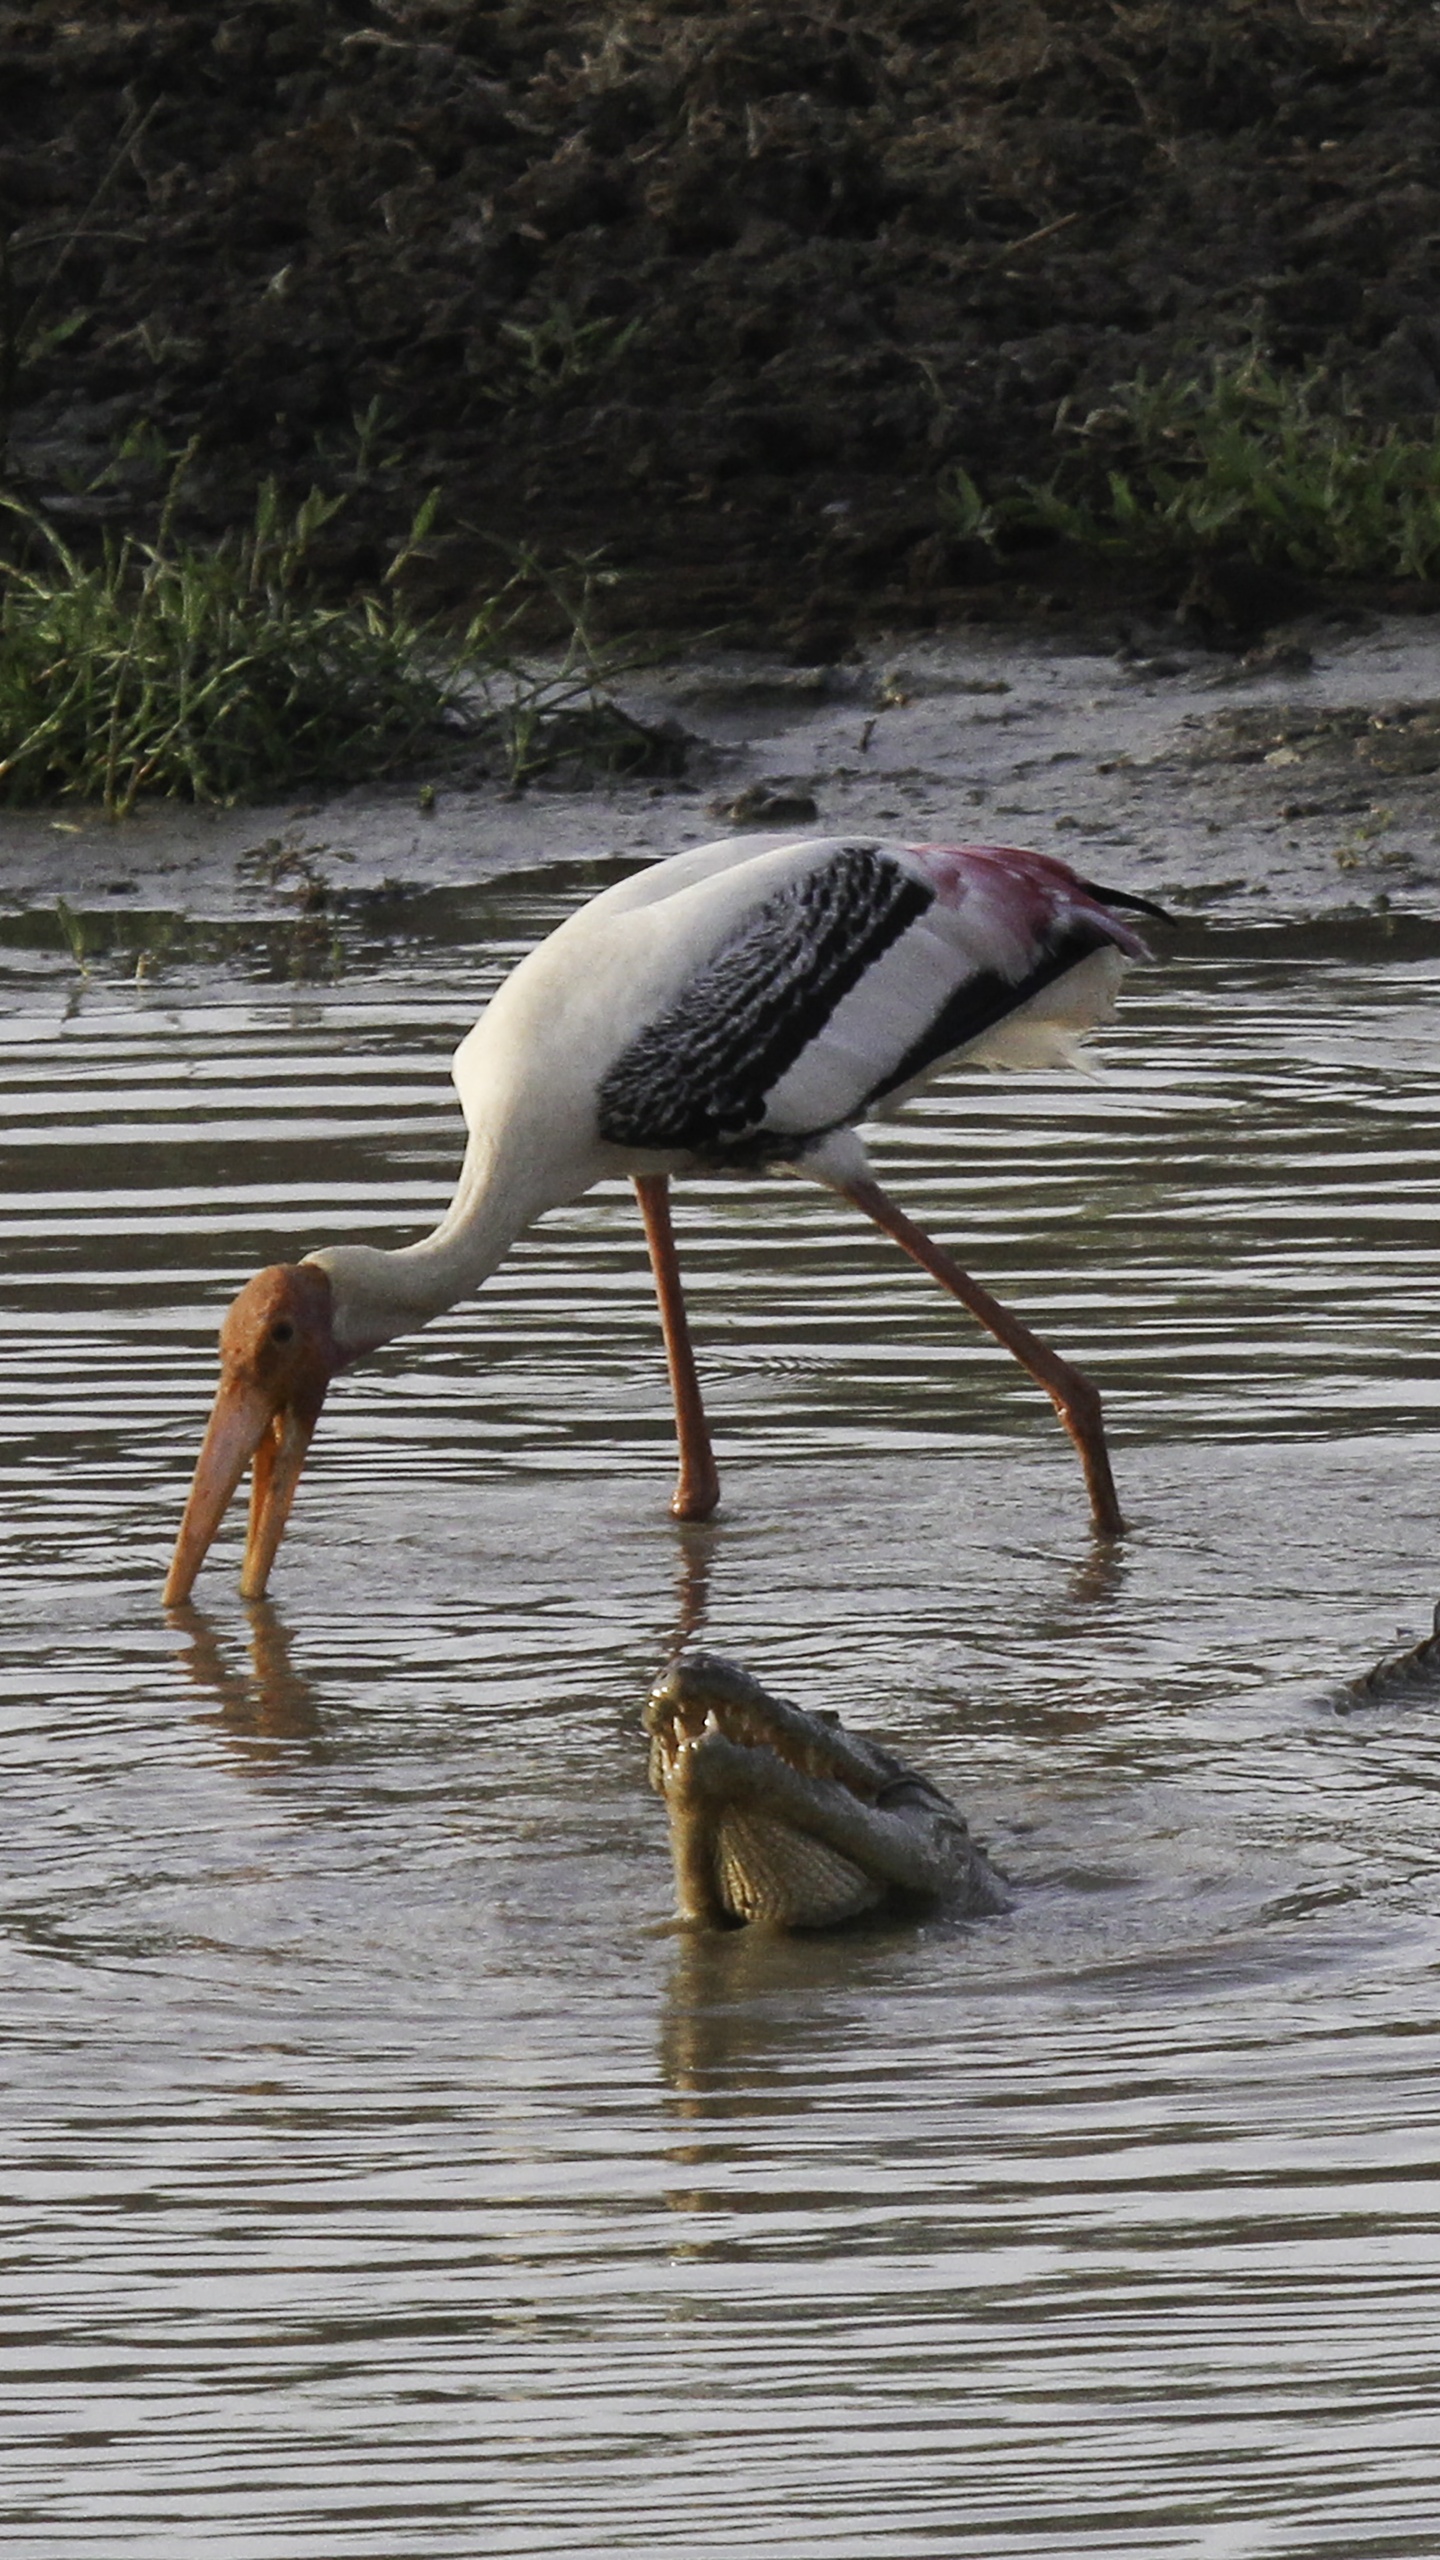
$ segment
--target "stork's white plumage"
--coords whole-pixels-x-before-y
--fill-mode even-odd
[[[1120,975],[1145,949],[1116,906],[1159,914],[1147,901],[1085,883],[1056,860],[1016,848],[909,846],[876,838],[806,838],[756,847],[753,839],[704,845],[635,874],[582,907],[514,970],[459,1049],[453,1067],[470,1137],[454,1199],[434,1233],[399,1252],[343,1244],[258,1274],[232,1306],[221,1333],[222,1378],[165,1592],[170,1604],[185,1599],[224,1510],[253,1456],[255,1472],[242,1592],[263,1593],[323,1397],[335,1371],[476,1289],[535,1218],[614,1175],[635,1181],[652,1256],[676,1400],[681,1462],[676,1515],[704,1517],[719,1497],[684,1315],[667,1209],[670,1175],[789,1165],[850,1197],[960,1298],[1048,1390],[1081,1453],[1098,1529],[1121,1528],[1095,1391],[913,1226],[876,1185],[855,1123],[884,1115],[955,1060],[1027,1066],[1069,1061],[1080,1035],[1110,1014]]]

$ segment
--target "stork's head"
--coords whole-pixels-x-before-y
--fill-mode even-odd
[[[308,1446],[332,1376],[342,1360],[334,1339],[331,1281],[324,1270],[310,1262],[264,1268],[241,1290],[224,1319],[219,1336],[221,1380],[190,1492],[165,1590],[165,1605],[178,1606],[188,1598],[201,1564],[247,1466],[254,1462],[248,1534],[239,1589],[246,1599],[261,1599],[285,1527]]]

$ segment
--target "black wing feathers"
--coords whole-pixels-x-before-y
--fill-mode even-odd
[[[1110,947],[1111,939],[1098,925],[1079,920],[1048,935],[1039,958],[1021,981],[1012,980],[993,970],[977,971],[959,985],[912,1046],[866,1097],[866,1109],[927,1073],[929,1069],[973,1041],[1096,950]]]
[[[1103,906],[1116,907],[1142,914],[1161,923],[1172,924],[1177,921],[1171,913],[1155,902],[1135,893],[1117,890],[1081,878],[1077,883],[1085,895],[1094,899]]]
[[[699,970],[675,1002],[641,1031],[606,1073],[597,1092],[599,1134],[613,1145],[661,1150],[676,1149],[733,1160],[793,1150],[795,1139],[756,1140],[769,1094],[867,970],[934,901],[928,886],[869,847],[849,847],[764,902]]]

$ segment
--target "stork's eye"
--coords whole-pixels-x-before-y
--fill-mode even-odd
[[[271,1340],[277,1343],[286,1343],[294,1337],[294,1324],[288,1320],[279,1320],[271,1327]]]

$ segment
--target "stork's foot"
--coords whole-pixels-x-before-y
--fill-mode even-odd
[[[870,1179],[835,1186],[974,1315],[1048,1394],[1080,1457],[1097,1535],[1109,1539],[1120,1538],[1127,1529],[1115,1489],[1104,1430],[1100,1394],[1091,1381],[1057,1354],[1009,1309],[994,1298]]]
[[[1100,1538],[1117,1540],[1126,1534],[1128,1525],[1119,1506],[1104,1429],[1101,1396],[1090,1379],[1052,1354],[1056,1375],[1043,1380],[1057,1413],[1079,1454],[1091,1505],[1094,1529]]]
[[[713,1515],[719,1503],[721,1490],[719,1477],[707,1444],[704,1453],[704,1464],[682,1472],[670,1503],[671,1517],[681,1522],[704,1522]]]

